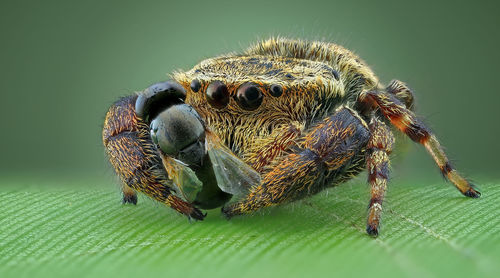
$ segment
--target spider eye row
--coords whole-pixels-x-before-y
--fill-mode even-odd
[[[262,89],[259,85],[251,82],[248,82],[243,84],[238,88],[234,99],[242,109],[250,111],[257,109],[262,104],[264,96]],[[228,105],[230,98],[230,94],[226,85],[221,81],[216,80],[209,84],[206,90],[206,100],[211,106],[217,109],[222,109]],[[274,97],[280,97],[283,93],[283,87],[277,84],[274,84],[269,87],[269,93]],[[190,85],[192,92],[199,92],[201,88],[201,84],[198,79],[194,79]]]

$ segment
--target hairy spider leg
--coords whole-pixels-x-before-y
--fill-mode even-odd
[[[368,174],[368,182],[371,187],[371,198],[368,208],[367,233],[374,236],[378,235],[380,221],[382,210],[382,204],[384,199],[387,186],[387,182],[389,177],[389,170],[390,164],[389,155],[392,151],[394,143],[394,136],[388,127],[382,122],[376,118],[374,116],[369,124],[370,134],[370,138],[367,145],[366,160],[366,166]]]
[[[275,128],[273,130],[269,137],[265,138],[257,139],[255,143],[248,151],[250,153],[248,160],[253,168],[260,173],[264,172],[271,163],[284,152],[294,146],[297,139],[301,134],[301,130],[302,126],[296,122],[282,125]]]
[[[123,184],[122,189],[124,195],[123,202],[127,202],[136,203],[137,199],[135,190],[140,191],[152,198],[163,203],[190,218],[201,220],[204,218],[204,214],[198,209],[173,194],[170,186],[173,182],[168,179],[148,132],[148,127],[141,119],[136,116],[135,109],[135,102],[138,96],[128,96],[119,100],[112,105],[106,115],[103,131],[103,141],[110,161],[120,179]]]
[[[414,107],[414,96],[412,91],[404,82],[397,80],[392,80],[386,88],[385,90],[389,93],[394,95],[396,98],[405,104],[406,108],[413,111]]]
[[[333,115],[326,118],[320,122],[299,139],[299,147],[284,156],[276,161],[273,169],[264,175],[260,184],[252,188],[248,194],[239,201],[228,205],[222,208],[222,212],[229,218],[235,215],[251,212],[262,208],[296,200],[320,191],[328,185],[324,180],[334,176],[341,176],[349,170],[353,161],[359,162],[358,157],[365,154],[360,153],[367,143],[369,138],[369,132],[368,127],[355,111],[345,107],[341,107]]]
[[[397,128],[415,142],[422,144],[432,157],[440,169],[444,177],[451,181],[462,194],[468,197],[477,198],[481,195],[479,191],[475,190],[473,185],[458,173],[450,163],[439,142],[436,137],[417,117],[412,111],[406,108],[406,106],[393,95],[389,93],[381,91],[370,91],[360,95],[360,100],[374,107],[378,107],[385,117]]]

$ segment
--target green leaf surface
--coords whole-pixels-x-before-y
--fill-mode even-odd
[[[303,201],[264,210],[248,216],[238,217],[228,221],[221,217],[219,210],[211,210],[203,222],[191,222],[160,204],[141,196],[137,206],[120,204],[120,192],[105,181],[66,187],[62,184],[30,186],[17,182],[4,182],[0,187],[0,198],[2,205],[0,212],[0,277],[260,277],[335,277],[339,276],[360,277],[498,277],[500,270],[500,191],[497,183],[482,184],[483,195],[479,200],[462,197],[450,184],[436,184],[392,185],[387,194],[380,237],[374,239],[365,234],[366,209],[369,198],[369,186],[357,180],[319,194]]]

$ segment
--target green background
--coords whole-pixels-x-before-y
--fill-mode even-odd
[[[301,261],[301,245],[290,244],[321,230],[323,244],[334,248],[329,254],[304,251],[306,264],[324,274],[330,261],[341,262],[347,272],[360,262],[359,272],[372,275],[369,259],[381,252],[393,259],[393,251],[383,252],[400,248],[408,255],[400,265],[397,258],[388,264],[400,266],[406,276],[422,270],[424,274],[436,274],[444,268],[425,256],[425,250],[434,250],[431,258],[460,257],[450,265],[464,268],[466,258],[475,261],[485,258],[486,266],[471,267],[469,271],[488,269],[483,274],[488,275],[498,270],[491,261],[500,261],[498,229],[498,175],[500,100],[498,89],[500,57],[499,44],[500,10],[495,1],[341,1],[169,1],[4,1],[0,2],[0,89],[2,96],[0,114],[2,130],[0,141],[0,199],[2,203],[0,233],[3,268],[14,275],[23,268],[29,277],[37,271],[51,273],[52,268],[62,270],[55,273],[89,275],[87,268],[108,269],[108,265],[97,264],[95,260],[110,260],[110,273],[125,274],[124,266],[158,275],[171,261],[181,262],[183,270],[189,269],[193,262],[188,251],[191,246],[203,251],[192,256],[206,264],[212,256],[218,271],[227,269],[227,273],[238,270],[235,258],[229,266],[213,252],[202,253],[215,244],[219,249],[239,250],[238,256],[264,262],[272,273],[275,254],[288,254],[292,263]],[[233,51],[241,51],[257,40],[277,35],[295,38],[318,39],[339,43],[359,54],[374,70],[385,84],[394,78],[407,82],[415,91],[418,112],[435,132],[455,165],[476,183],[485,194],[476,206],[478,211],[492,211],[481,223],[494,224],[492,229],[469,229],[473,236],[479,234],[486,241],[476,245],[459,245],[460,231],[454,230],[447,234],[450,223],[465,223],[477,215],[450,185],[445,185],[437,169],[422,147],[409,144],[405,152],[395,154],[387,204],[410,214],[417,213],[423,222],[430,221],[430,232],[418,225],[405,236],[396,236],[394,246],[390,239],[399,227],[397,220],[388,220],[381,233],[390,240],[381,244],[363,235],[363,226],[368,190],[363,177],[311,200],[324,205],[324,215],[304,202],[273,210],[261,220],[257,216],[224,223],[216,211],[210,212],[209,221],[190,225],[172,212],[143,198],[137,207],[120,207],[116,180],[106,160],[101,141],[101,128],[106,110],[117,98],[143,89],[153,83],[167,79],[167,74],[177,69],[187,70],[202,59]],[[457,218],[456,214],[422,214],[397,200],[389,201],[390,196],[403,198],[407,192],[422,192],[409,198],[417,203],[421,195],[433,195],[440,204],[435,209],[458,207],[467,212]],[[96,226],[106,232],[94,236],[84,213],[88,208],[103,214],[91,214],[97,220],[113,215],[113,224]],[[142,251],[136,264],[133,255],[113,265],[113,258],[128,254],[127,243],[131,238]],[[259,235],[253,243],[252,236],[259,233],[272,235],[273,246],[281,246],[283,250],[259,246]],[[330,196],[339,194],[343,198],[350,196],[362,204],[343,206]],[[169,228],[177,229],[177,245],[166,244],[172,235]],[[343,222],[328,213],[348,213],[348,219]],[[60,257],[72,262],[73,255],[85,263],[62,264]],[[336,228],[348,244],[337,245]],[[288,265],[282,256],[277,256],[276,265]],[[423,233],[430,237],[421,246],[418,239]],[[250,264],[251,273],[259,273],[258,264]],[[180,247],[181,260],[171,258]],[[342,228],[354,225],[355,229],[344,234]],[[189,274],[202,272],[203,267],[196,267]],[[164,261],[158,248],[169,254]],[[240,234],[245,234],[245,244],[240,245]],[[152,254],[156,258],[152,262],[143,257]],[[130,234],[121,234],[117,228],[127,230]],[[50,209],[55,210],[52,219],[48,216]],[[326,234],[333,222],[332,235]],[[280,224],[287,227],[281,235]],[[380,273],[392,273],[390,267]],[[47,249],[36,249],[39,243]],[[387,212],[387,219],[395,216]],[[61,240],[53,239],[59,233]],[[460,270],[456,275],[468,273]]]

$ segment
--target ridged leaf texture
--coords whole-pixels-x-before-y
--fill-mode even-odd
[[[415,182],[411,185],[391,184],[386,199],[380,236],[374,240],[365,233],[366,210],[369,198],[369,187],[361,181],[356,180],[302,201],[261,211],[249,216],[237,217],[228,221],[221,216],[219,210],[210,210],[205,221],[192,223],[172,210],[141,195],[137,206],[120,204],[120,191],[111,183],[102,181],[66,187],[62,184],[32,186],[12,183],[0,187],[0,277],[260,277],[500,277],[500,191],[495,183],[481,185],[483,196],[476,200],[463,197],[449,184],[428,184]]]

